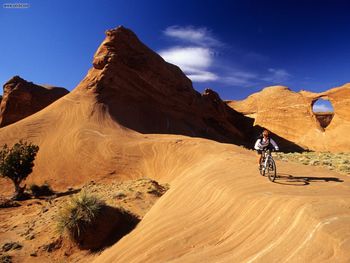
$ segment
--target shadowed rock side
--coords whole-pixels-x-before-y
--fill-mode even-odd
[[[133,67],[139,67],[139,62],[134,65],[123,56],[123,51],[119,50],[112,55],[102,56],[75,90],[51,104],[44,109],[16,123],[0,129],[0,144],[14,142],[21,138],[32,141],[40,146],[33,172],[26,183],[30,185],[30,179],[40,185],[46,180],[57,191],[80,185],[90,181],[135,179],[145,177],[170,184],[170,189],[160,198],[135,229],[98,257],[96,262],[303,262],[348,262],[350,256],[349,207],[350,194],[349,178],[323,169],[277,161],[277,167],[282,179],[274,184],[258,174],[255,153],[234,145],[219,143],[201,138],[192,138],[180,135],[158,134],[142,134],[122,125],[126,123],[147,132],[147,119],[157,127],[163,128],[164,116],[169,116],[177,129],[191,129],[195,132],[201,129],[191,123],[185,126],[175,119],[193,120],[194,124],[204,125],[204,120],[199,121],[200,111],[190,105],[204,105],[206,99],[188,87],[175,91],[170,90],[166,84],[154,86],[155,81],[171,83],[171,74],[179,74],[173,66],[163,66],[158,70],[175,70],[168,76],[169,80],[154,76],[158,71],[151,71],[145,75]],[[130,31],[121,28],[114,31],[107,39],[121,35],[129,36]],[[146,106],[154,102],[146,113],[154,113],[157,104],[160,112],[157,118],[143,114],[140,109],[148,110]],[[207,107],[214,112],[215,104],[201,108],[204,116],[213,116],[203,110]],[[188,116],[183,114],[185,100],[193,112],[186,108]],[[216,94],[208,92],[208,101],[212,102]],[[297,178],[308,178],[310,184],[306,185]],[[210,127],[211,136],[218,136],[214,128]],[[108,67],[120,70],[110,75]],[[0,183],[0,191],[5,192],[6,184]],[[114,79],[111,86],[105,85],[109,78]],[[188,94],[197,94],[192,103]],[[176,100],[179,92],[184,99]],[[167,100],[172,107],[165,108]],[[118,117],[125,117],[124,121],[119,121]],[[129,120],[125,116],[136,118]],[[218,110],[221,104],[218,100]]]
[[[329,125],[333,118],[334,114],[333,112],[316,112],[315,115],[320,124],[320,125],[322,128],[326,128]]]
[[[136,142],[134,151],[129,148],[127,153],[123,150],[132,138],[139,138],[140,133],[172,133],[216,139],[222,142],[231,142],[239,144],[252,144],[247,138],[245,128],[252,127],[251,120],[228,107],[213,90],[207,90],[201,95],[192,88],[191,81],[183,74],[179,68],[166,62],[158,55],[141,43],[133,32],[122,27],[107,32],[107,36],[95,54],[93,61],[94,66],[74,90],[42,110],[12,125],[0,129],[0,144],[6,143],[11,144],[20,139],[26,139],[38,144],[40,148],[30,180],[41,184],[46,180],[57,187],[64,187],[83,183],[89,180],[114,175],[120,178],[129,178],[133,171],[123,163],[124,154],[130,154],[140,162],[139,156],[140,152]]]
[[[41,110],[56,100],[65,95],[69,93],[66,89],[57,87],[53,87],[49,86],[46,87],[34,84],[23,79],[16,75],[3,85],[3,98],[0,105],[0,128],[18,121]]]
[[[103,104],[115,121],[124,126],[143,133],[157,133],[180,134],[198,137],[203,137],[221,141],[242,144],[247,143],[247,137],[244,132],[245,128],[252,125],[249,119],[229,108],[220,98],[216,92],[208,89],[202,94],[194,90],[191,82],[177,66],[167,63],[157,54],[142,43],[133,32],[122,27],[106,32],[107,36],[95,54],[93,62],[94,67],[77,89],[97,94],[97,102]]]
[[[298,92],[294,92],[285,87],[279,86],[269,87],[264,89],[260,92],[256,93],[241,101],[231,101],[227,102],[229,106],[242,113],[255,119],[254,125],[259,125],[268,129],[282,137],[299,145],[304,148],[317,151],[347,152],[350,151],[350,141],[347,134],[350,128],[350,115],[349,111],[350,105],[350,83],[321,93],[315,93],[304,91]],[[332,104],[334,108],[334,115],[327,127],[323,128],[323,122],[320,122],[312,110],[313,103],[320,98],[328,99]]]
[[[271,131],[271,136],[278,145],[279,147],[279,152],[285,152],[283,153],[294,152],[304,152],[306,149],[280,136],[279,135],[272,132]],[[257,138],[261,137],[262,132],[264,129],[265,128],[258,125],[255,125],[254,128],[255,133],[254,140],[252,137],[252,144],[250,148],[254,148],[253,147]]]
[[[139,145],[143,139],[147,141],[149,136],[144,136],[139,133],[176,133],[193,136],[200,136],[226,142],[231,142],[253,146],[258,131],[252,129],[253,120],[229,108],[214,91],[208,90],[202,95],[193,89],[190,81],[176,66],[169,64],[139,41],[133,32],[120,26],[116,30],[107,31],[107,37],[95,54],[93,61],[94,67],[90,69],[86,76],[73,91],[40,111],[12,125],[0,129],[0,144],[12,144],[20,139],[26,139],[39,145],[40,149],[37,156],[33,173],[28,179],[39,184],[47,181],[57,188],[82,184],[88,180],[116,176],[121,179],[137,176],[124,159],[133,156],[136,165],[142,161]],[[136,141],[130,149],[129,140]]]

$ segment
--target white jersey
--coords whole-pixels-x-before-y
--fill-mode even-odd
[[[265,139],[264,137],[260,139],[260,137],[256,142],[254,148],[256,150],[262,150],[267,147],[268,147],[270,143],[275,149],[275,150],[279,150],[279,148],[275,141],[271,138]]]

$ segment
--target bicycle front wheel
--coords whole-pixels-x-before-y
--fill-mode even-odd
[[[264,160],[261,160],[260,164],[259,171],[262,176],[265,176],[265,169]]]
[[[268,175],[269,180],[272,182],[274,182],[277,173],[276,172],[276,166],[274,160],[271,158],[270,158],[267,163],[266,171]]]

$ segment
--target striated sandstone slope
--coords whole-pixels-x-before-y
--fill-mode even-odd
[[[83,183],[92,178],[101,178],[107,176],[134,176],[131,171],[124,171],[123,158],[125,153],[123,149],[129,138],[139,137],[140,133],[152,133],[181,134],[208,138],[240,144],[247,143],[246,134],[240,130],[246,126],[251,127],[251,123],[241,114],[236,112],[226,105],[214,91],[208,90],[202,95],[193,89],[191,82],[178,67],[166,62],[157,54],[141,43],[133,32],[123,27],[106,31],[106,37],[94,56],[93,65],[86,76],[73,91],[42,110],[12,125],[0,129],[0,144],[11,143],[23,138],[38,144],[40,148],[35,164],[32,180],[42,181],[47,180],[55,185],[66,186]],[[140,151],[136,145],[134,151],[127,153],[139,159]]]
[[[95,55],[94,66],[75,90],[42,110],[14,124],[0,129],[0,143],[11,143],[21,138],[33,141],[40,146],[33,173],[28,179],[40,183],[48,181],[55,190],[84,184],[91,180],[95,181],[112,179],[121,180],[147,177],[170,184],[170,189],[145,216],[135,230],[103,253],[96,262],[309,262],[349,262],[350,241],[349,178],[326,170],[280,162],[276,163],[281,177],[275,185],[257,173],[255,153],[234,145],[224,144],[200,138],[192,138],[180,135],[150,134],[154,132],[190,134],[240,142],[244,138],[235,122],[226,123],[222,116],[231,114],[215,94],[208,91],[208,99],[184,84],[188,82],[178,68],[166,63],[143,46],[128,29],[119,28],[108,32],[108,36]],[[147,63],[153,59],[163,62],[153,73],[155,65]],[[210,118],[224,111],[218,118],[219,125]],[[135,50],[127,44],[142,45]],[[217,128],[227,127],[221,134]],[[158,76],[158,72],[165,72]]]
[[[185,139],[175,144],[162,139],[153,145],[152,150],[144,148],[145,158],[150,153],[151,159],[146,158],[142,170],[151,172],[155,176],[164,176],[171,179],[170,189],[145,216],[136,229],[113,246],[105,251],[96,259],[95,263],[122,262],[138,263],[145,262],[214,262],[350,262],[350,211],[349,207],[350,195],[350,184],[349,177],[322,169],[283,162],[277,162],[280,177],[274,184],[258,174],[254,154],[236,146],[218,143],[201,139]]]
[[[254,125],[259,125],[267,128],[278,135],[299,145],[305,148],[317,151],[350,152],[350,140],[348,136],[348,132],[350,128],[350,83],[346,85],[320,93],[315,93],[304,91],[298,92],[294,92],[285,87],[279,86],[269,87],[264,89],[260,92],[253,94],[244,100],[240,101],[232,101],[228,102],[229,106],[242,113],[255,119]],[[313,103],[320,98],[328,99],[332,103],[334,110],[334,115],[327,127],[323,128],[312,110]]]
[[[66,89],[57,87],[47,86],[42,86],[34,84],[23,79],[18,76],[15,76],[5,83],[3,87],[3,96],[0,106],[0,128],[10,124],[18,121],[41,110],[56,100],[69,93]]]

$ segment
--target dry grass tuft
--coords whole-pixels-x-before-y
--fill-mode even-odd
[[[96,219],[100,213],[105,203],[96,197],[90,194],[86,191],[81,191],[80,193],[72,197],[67,203],[59,212],[57,218],[57,223],[58,231],[62,234],[67,233],[72,241],[78,241],[80,237],[86,228],[94,224]]]
[[[337,171],[346,174],[350,174],[350,153],[341,153],[319,152],[314,152],[292,153],[286,153],[278,152],[276,154],[276,158],[281,160],[288,161],[292,161],[304,164],[304,165],[321,166],[328,168],[328,169]]]

